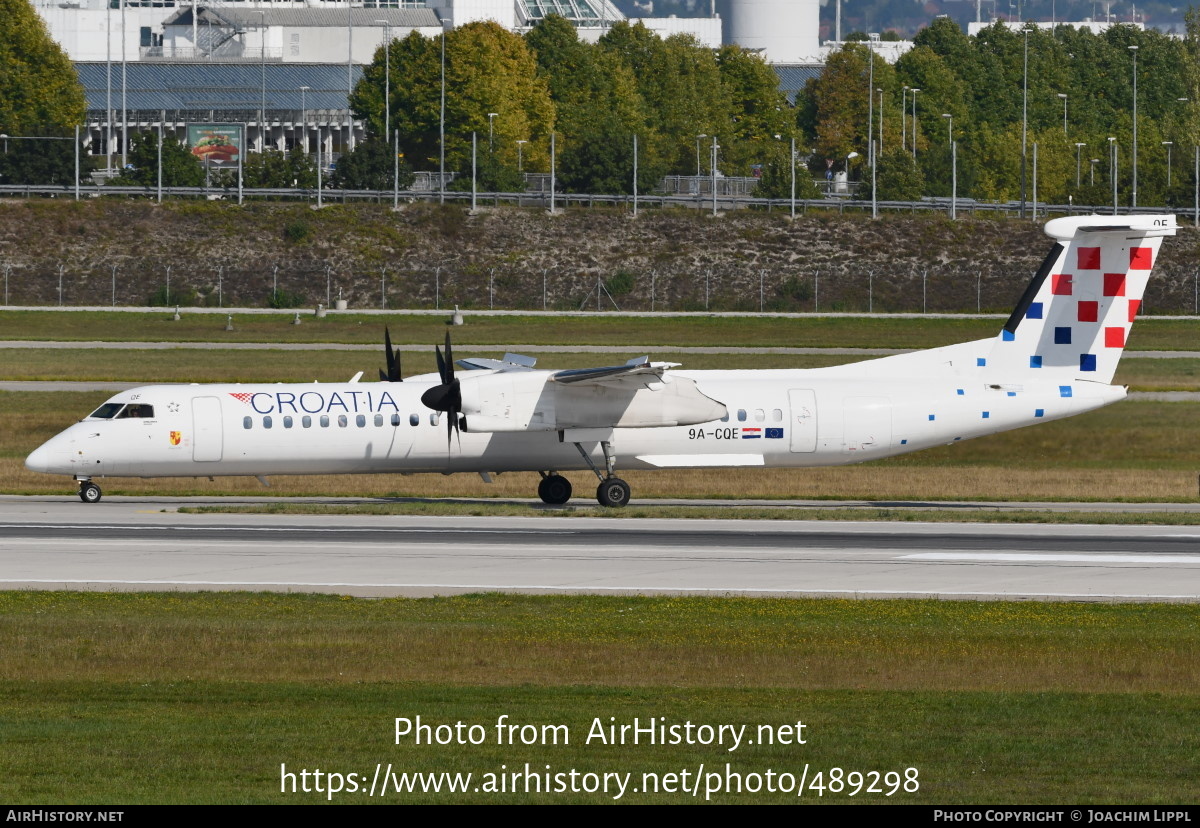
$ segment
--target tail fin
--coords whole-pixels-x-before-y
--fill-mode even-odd
[[[995,381],[1008,381],[1031,376],[1045,380],[1066,379],[1111,383],[1164,235],[1175,235],[1176,224],[1174,215],[1144,215],[1136,216],[1092,216],[1061,218],[1048,221],[1043,230],[1056,242],[981,364],[984,378]]]

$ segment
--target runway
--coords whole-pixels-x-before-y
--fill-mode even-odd
[[[339,516],[181,514],[159,500],[131,498],[89,506],[58,497],[4,498],[0,503],[0,589],[170,590],[249,590],[319,592],[363,596],[419,596],[487,591],[558,593],[956,598],[1200,602],[1200,532],[1195,527],[990,525],[793,521],[624,520],[610,518]]]

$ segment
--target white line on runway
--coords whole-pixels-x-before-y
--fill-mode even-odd
[[[1015,562],[1049,563],[1054,562],[1112,563],[1200,563],[1200,556],[1192,555],[1128,555],[1037,553],[985,553],[963,552],[931,552],[898,556],[902,560],[940,561]]]
[[[454,533],[459,534],[552,535],[573,535],[579,533],[572,530],[544,530],[506,529],[416,528],[389,526],[350,528],[340,528],[324,526],[261,527],[247,526],[209,526],[157,525],[135,526],[128,525],[42,524],[0,524],[0,529],[41,529],[153,531],[158,530],[201,532],[213,531],[241,533],[246,532],[287,532],[356,533],[381,532],[399,532],[417,534],[441,534]]]
[[[58,584],[154,586],[267,588],[271,587],[306,588],[442,589],[480,591],[532,591],[590,593],[603,592],[680,594],[695,593],[728,595],[751,594],[834,595],[859,596],[949,596],[999,598],[1011,597],[1100,600],[1196,600],[1195,594],[1077,593],[1031,592],[1016,590],[1010,592],[943,590],[799,589],[776,587],[751,588],[620,585],[612,586],[582,585],[477,584],[427,583],[381,583],[266,581],[152,580],[65,579],[0,579],[0,584]]]

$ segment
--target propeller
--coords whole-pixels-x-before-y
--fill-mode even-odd
[[[442,384],[429,389],[422,395],[421,400],[424,405],[433,410],[444,412],[448,415],[447,422],[447,440],[449,445],[452,434],[459,432],[462,403],[460,381],[455,377],[450,334],[446,332],[445,357],[435,344],[435,351],[438,369]]]
[[[381,369],[379,372],[379,378],[381,382],[402,382],[400,352],[398,348],[393,351],[388,328],[385,325],[385,339],[386,371]]]

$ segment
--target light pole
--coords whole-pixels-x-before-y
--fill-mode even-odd
[[[1063,103],[1063,126],[1064,136],[1067,136],[1068,132],[1068,118],[1067,113],[1068,99],[1068,95],[1064,93],[1058,93],[1057,97],[1061,99]]]
[[[867,158],[872,170],[872,176],[874,180],[874,171],[876,166],[875,155],[874,130],[874,63],[873,42],[879,36],[869,33],[867,42],[869,67],[868,88],[867,86],[869,107],[868,116],[868,135]],[[874,206],[874,194],[872,200],[873,204],[872,217],[876,217],[876,212]]]
[[[707,138],[708,134],[698,134],[696,137],[696,146],[697,170],[696,175],[698,179],[702,173],[701,165],[700,144],[701,140]]]
[[[439,203],[444,205],[445,199],[445,121],[446,99],[446,46],[447,28],[452,26],[452,18],[443,18],[441,21],[443,29],[441,37],[441,85],[439,131]]]
[[[907,137],[906,132],[907,128],[906,119],[907,93],[910,88],[906,85],[902,87],[902,105],[901,109],[902,121],[901,127],[902,151],[907,150]]]
[[[488,112],[489,128],[489,153],[494,152],[494,118],[499,114],[494,112]]]
[[[384,31],[385,55],[385,99],[384,103],[385,117],[385,134],[390,136],[390,49],[390,24],[388,20],[378,19],[373,22],[382,24]]]
[[[1173,141],[1163,141],[1161,144],[1167,148],[1167,160],[1168,164],[1167,171],[1167,189],[1170,190],[1172,178],[1172,166],[1171,162],[1172,156],[1172,151]]]
[[[953,139],[953,116],[949,113],[943,113],[942,117],[948,119],[948,140],[952,155],[952,189],[950,213],[950,217],[953,221],[956,218],[957,182],[956,159],[956,145]]]
[[[1023,86],[1022,109],[1022,144],[1021,167],[1021,217],[1024,218],[1026,214],[1027,172],[1027,130],[1028,68],[1028,43],[1029,29],[1027,25],[1023,27],[1024,40],[1023,53]]]
[[[1117,192],[1118,188],[1117,181],[1117,149],[1115,137],[1108,137],[1110,152],[1110,176],[1113,198],[1113,214],[1117,215]]]
[[[302,130],[302,142],[303,152],[308,155],[307,120],[306,94],[310,87],[306,86],[299,87],[302,98],[302,116],[301,120]]]
[[[712,185],[713,209],[713,216],[717,217],[717,156],[718,148],[717,138],[714,134],[712,137],[712,152],[711,163]]]
[[[523,145],[529,141],[526,139],[518,139],[516,143],[518,147],[518,172],[523,172]]]
[[[1090,166],[1090,185],[1094,186],[1094,181],[1095,165],[1101,160],[1097,158],[1092,158],[1089,162]]]
[[[882,154],[884,150],[884,91],[881,87],[876,90],[879,96],[879,153]]]
[[[1080,178],[1081,156],[1081,148],[1087,144],[1083,142],[1076,142],[1075,145],[1077,153],[1076,186],[1077,190],[1080,186]]]
[[[266,62],[265,58],[266,46],[266,32],[265,11],[256,11],[260,16],[260,70],[261,82],[260,117],[259,125],[260,129],[260,153],[266,150],[267,134],[265,123],[265,113],[266,95],[265,91],[266,81]]]
[[[917,143],[917,94],[922,90],[919,88],[912,88],[912,156],[915,162],[916,157]]]
[[[1131,206],[1137,208],[1138,176],[1138,170],[1137,166],[1138,154],[1137,123],[1137,51],[1139,47],[1135,44],[1128,47],[1132,56],[1133,90],[1133,124],[1132,175]]]

